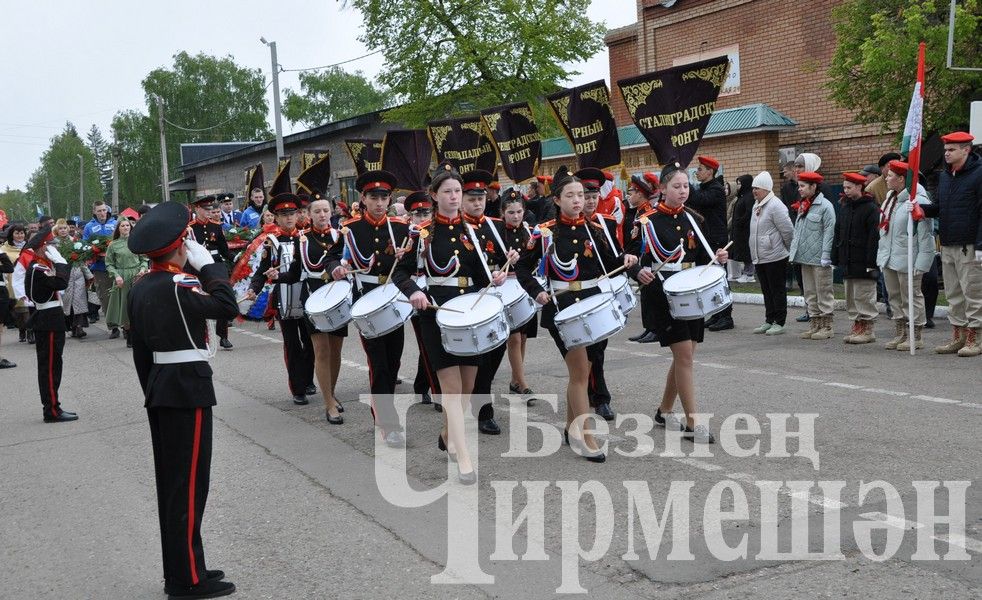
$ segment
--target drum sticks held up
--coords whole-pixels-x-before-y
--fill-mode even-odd
[[[475,301],[470,308],[473,310],[478,305],[489,290],[494,286],[493,282],[489,282],[489,285],[484,288],[480,293],[478,297]],[[505,264],[504,271],[506,277],[511,265],[511,259],[508,259]]]
[[[706,265],[700,272],[700,275],[704,273],[711,265],[718,264],[716,256],[714,255],[711,262]],[[726,250],[734,243],[731,239],[721,250]]]

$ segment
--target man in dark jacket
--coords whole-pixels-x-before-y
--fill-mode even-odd
[[[951,342],[934,348],[938,354],[957,354],[963,357],[978,356],[982,351],[980,347],[980,329],[982,325],[982,160],[971,152],[974,136],[964,132],[955,132],[942,137],[947,168],[941,174],[937,191],[937,202],[923,207],[925,216],[938,218],[941,247],[941,260],[946,294],[949,304],[949,320],[954,328]]]
[[[697,156],[698,164],[695,177],[699,183],[699,188],[691,191],[687,205],[700,213],[705,220],[701,228],[712,250],[724,247],[728,239],[726,208],[726,195],[722,181],[717,176],[720,164],[715,158],[708,156]],[[711,331],[720,331],[734,328],[731,305],[708,320],[706,327]]]
[[[872,195],[863,192],[868,178],[861,173],[843,173],[843,203],[837,221],[831,256],[832,264],[841,268],[844,280],[847,312],[854,324],[851,333],[844,338],[845,343],[862,344],[874,342],[873,324],[878,313],[876,306],[877,254],[879,239],[879,210]]]

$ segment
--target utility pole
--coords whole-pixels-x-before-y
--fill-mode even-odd
[[[276,42],[267,42],[264,37],[259,38],[263,44],[269,46],[271,55],[272,75],[274,107],[274,122],[276,139],[277,159],[285,155],[282,131],[280,94],[278,73],[279,69],[277,58]]]
[[[119,193],[118,170],[117,159],[118,161],[118,147],[114,147],[111,152],[111,175],[112,179],[111,198],[113,214],[118,216],[119,204]]]
[[[50,190],[50,181],[49,177],[46,172],[45,178],[46,188],[47,209],[49,216],[54,216],[52,212]]]
[[[80,205],[79,218],[81,222],[84,218],[84,160],[82,154],[77,154],[80,166],[79,175],[79,187]]]
[[[169,202],[168,167],[164,126],[163,107],[162,98],[158,95],[156,99],[158,110],[158,121],[161,149],[161,165],[162,187],[162,196],[164,202]]]

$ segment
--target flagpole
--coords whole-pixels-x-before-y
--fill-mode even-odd
[[[917,75],[914,92],[905,125],[903,150],[907,150],[908,172],[910,179],[909,198],[910,204],[907,222],[908,311],[908,336],[909,350],[911,357],[916,354],[914,299],[914,245],[915,211],[922,215],[916,200],[919,172],[920,155],[922,136],[922,120],[925,78],[925,42],[920,42],[918,49]]]

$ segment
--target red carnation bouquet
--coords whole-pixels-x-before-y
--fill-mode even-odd
[[[86,264],[97,259],[93,252],[93,247],[89,242],[70,238],[58,238],[57,248],[62,257],[64,257],[69,264]]]

